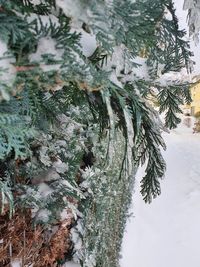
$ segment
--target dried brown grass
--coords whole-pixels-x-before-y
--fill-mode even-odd
[[[48,230],[41,226],[42,225],[33,226],[31,215],[31,210],[28,209],[24,211],[17,210],[14,216],[9,220],[9,211],[5,212],[4,214],[0,216],[0,267],[6,267],[10,266],[10,262],[15,259],[22,259],[22,267],[28,267],[31,263],[33,267],[53,267],[57,266],[57,261],[63,259],[70,248],[70,237],[69,228],[72,222],[72,219],[67,219],[61,222],[56,225],[52,226],[52,229]]]

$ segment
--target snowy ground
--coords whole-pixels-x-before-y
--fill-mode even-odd
[[[136,180],[136,192],[133,197],[133,201],[134,205],[133,210],[134,215],[128,223],[127,230],[125,234],[122,252],[123,257],[121,261],[121,267],[190,267],[200,267],[200,253],[199,249],[200,235],[200,134],[193,134],[191,128],[189,129],[183,125],[169,134],[165,134],[165,139],[168,147],[164,155],[167,162],[167,170],[165,179],[162,183],[162,194],[149,205],[145,204],[138,192],[139,182]],[[138,176],[143,175],[139,172]]]

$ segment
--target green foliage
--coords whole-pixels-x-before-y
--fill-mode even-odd
[[[15,79],[12,85],[3,81],[1,85],[0,120],[0,159],[6,163],[3,172],[7,173],[11,182],[9,187],[5,176],[0,185],[3,199],[7,198],[11,204],[10,209],[12,214],[14,202],[11,192],[17,192],[15,200],[17,207],[36,208],[35,220],[49,224],[57,222],[60,218],[63,209],[70,208],[73,212],[75,219],[79,218],[84,229],[77,228],[83,242],[81,249],[74,247],[75,255],[83,267],[118,267],[119,254],[134,182],[135,174],[139,166],[146,165],[145,174],[141,182],[141,192],[145,201],[149,202],[161,193],[160,180],[163,176],[166,168],[161,152],[161,148],[166,149],[160,132],[164,129],[157,112],[148,104],[148,96],[152,91],[157,97],[161,112],[166,112],[165,127],[174,128],[180,122],[177,113],[181,112],[179,105],[190,101],[188,84],[162,82],[162,75],[172,71],[178,71],[185,65],[190,72],[190,53],[188,43],[183,39],[185,32],[179,30],[174,8],[171,0],[158,0],[151,2],[142,0],[130,1],[80,1],[81,12],[78,18],[57,7],[56,0],[43,1],[36,5],[31,1],[15,1],[1,1],[0,18],[0,39],[6,43],[9,53],[14,59],[10,64],[16,68]],[[95,36],[97,46],[93,54],[87,58],[82,51],[80,33],[76,32],[73,25],[80,28],[84,38],[84,31]],[[167,10],[172,15],[170,20],[164,15]],[[92,154],[94,158],[88,162],[84,158]],[[140,54],[146,55],[141,61]],[[70,199],[77,199],[71,204]]]
[[[20,40],[25,39],[27,31],[28,25],[24,20],[19,17],[13,12],[1,12],[0,15],[1,22],[0,27],[0,34],[1,40],[15,44]]]
[[[83,213],[83,219],[77,222],[85,229],[81,233],[83,239],[84,247],[80,250],[76,250],[75,257],[80,258],[83,266],[87,266],[91,264],[104,267],[108,266],[118,266],[118,261],[122,238],[124,230],[127,214],[127,210],[130,204],[133,187],[133,179],[129,176],[123,174],[119,180],[120,170],[118,166],[120,166],[123,156],[120,151],[125,149],[125,145],[122,134],[118,132],[115,137],[115,144],[118,144],[112,161],[112,165],[107,165],[103,170],[101,166],[105,164],[104,157],[107,150],[107,145],[104,141],[94,144],[93,151],[97,156],[96,161],[98,162],[93,168],[87,168],[83,174],[84,182],[80,185],[86,197],[81,203],[80,209]],[[97,127],[94,127],[94,131],[98,131]],[[107,142],[109,138],[107,135]]]
[[[172,1],[166,1],[165,9],[166,8],[165,12],[168,13],[168,16],[171,16],[171,20],[167,18],[163,15],[162,19],[159,20],[156,29],[156,37],[154,45],[150,47],[148,62],[148,65],[152,68],[151,73],[154,77],[160,76],[160,72],[164,74],[170,71],[180,71],[181,68],[186,67],[189,73],[192,67],[192,63],[190,58],[193,54],[190,51],[189,43],[183,39],[186,33],[185,30],[180,30],[178,24],[178,20],[175,14],[175,10]]]
[[[180,90],[180,85],[174,85],[176,84],[169,86],[166,88],[161,89],[161,90],[158,95],[158,99],[160,106],[160,113],[165,112],[166,112],[165,119],[165,126],[171,129],[176,128],[177,124],[181,122],[180,118],[176,116],[178,113],[182,113],[182,110],[180,109],[180,105],[183,105],[185,103],[190,103],[191,101],[188,84],[183,84],[182,86],[182,90]]]
[[[1,142],[0,143],[0,160],[5,159],[13,150],[15,159],[20,158],[26,158],[28,154],[28,140],[33,134],[33,129],[29,128],[27,122],[21,118],[15,115],[11,114],[0,113],[0,131],[1,129],[0,138]]]

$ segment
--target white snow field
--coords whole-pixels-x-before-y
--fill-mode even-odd
[[[128,222],[123,244],[122,253],[123,257],[121,261],[121,267],[200,267],[200,252],[199,248],[200,238],[200,134],[192,134],[192,128],[188,128],[183,124],[176,129],[172,130],[170,134],[163,134],[167,144],[167,151],[163,153],[167,164],[167,170],[165,178],[162,182],[162,194],[149,205],[144,203],[139,192],[139,178],[142,174],[141,172],[137,174],[135,193],[133,196],[133,212],[134,216]]]

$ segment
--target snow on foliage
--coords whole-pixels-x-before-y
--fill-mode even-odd
[[[13,64],[15,61],[13,57],[8,52],[8,48],[5,42],[4,42],[0,40],[0,80],[1,78],[0,86],[1,84],[0,93],[0,102],[2,99],[9,100],[10,96],[9,95],[9,91],[10,91],[9,87],[12,87],[13,82],[14,82],[16,71],[13,65]]]
[[[61,49],[57,49],[56,46],[56,41],[50,37],[43,37],[38,41],[37,51],[29,56],[30,61],[40,62],[42,60],[42,56],[44,56],[46,54],[53,54],[57,61],[62,59],[63,50]]]
[[[22,265],[21,260],[13,260],[15,261],[11,261],[11,267],[21,267],[21,263]]]
[[[71,261],[70,262],[66,262],[64,266],[62,267],[80,267],[80,265]]]
[[[91,34],[88,33],[81,29],[77,32],[81,33],[81,37],[80,42],[82,49],[83,54],[87,57],[90,57],[94,52],[97,47],[97,44],[95,35]]]
[[[161,76],[172,69],[177,72],[184,66],[188,67],[190,56],[187,43],[182,38],[185,32],[179,31],[172,3],[158,0],[152,1],[150,7],[148,1],[83,1],[79,0],[33,1],[24,1],[4,1],[1,7],[7,16],[12,23],[8,28],[9,48],[16,57],[17,67],[15,94],[9,103],[4,103],[2,113],[9,112],[0,116],[0,122],[5,134],[1,138],[2,155],[6,168],[14,180],[11,184],[13,192],[17,191],[16,198],[22,207],[32,209],[32,218],[50,226],[64,223],[67,239],[70,231],[66,226],[75,226],[71,229],[71,237],[73,252],[67,251],[84,267],[103,267],[118,266],[120,248],[133,188],[135,173],[140,164],[146,164],[147,168],[141,184],[141,191],[145,201],[150,202],[161,192],[159,180],[164,176],[165,164],[161,152],[165,145],[161,135],[162,127],[158,119],[158,115],[148,101],[152,86],[156,86]],[[181,91],[182,85],[170,88],[163,82],[157,86],[160,112],[166,112],[166,125],[173,129],[179,121],[176,115],[180,110],[178,105],[187,99],[188,88],[184,87],[185,93]],[[38,130],[32,137],[25,138],[27,134],[27,128],[33,125]],[[172,15],[170,20],[166,20],[163,15],[167,7]],[[69,250],[68,245],[61,234],[62,249]],[[27,126],[23,120],[18,121],[27,116],[31,124]],[[17,120],[13,120],[13,114],[17,114]],[[0,32],[4,36],[4,27]],[[15,32],[16,38],[11,38]],[[16,25],[16,32],[12,30]],[[10,11],[10,5],[14,10]]]
[[[84,9],[84,5],[81,1],[77,0],[56,0],[56,5],[63,10],[63,11],[66,15],[72,19],[72,28],[75,27],[79,26],[80,27],[83,22],[87,22],[87,11],[85,7]]]
[[[184,10],[188,10],[189,14],[188,16],[189,30],[190,35],[193,35],[196,42],[200,41],[199,40],[200,24],[200,0],[185,0],[184,5]]]

